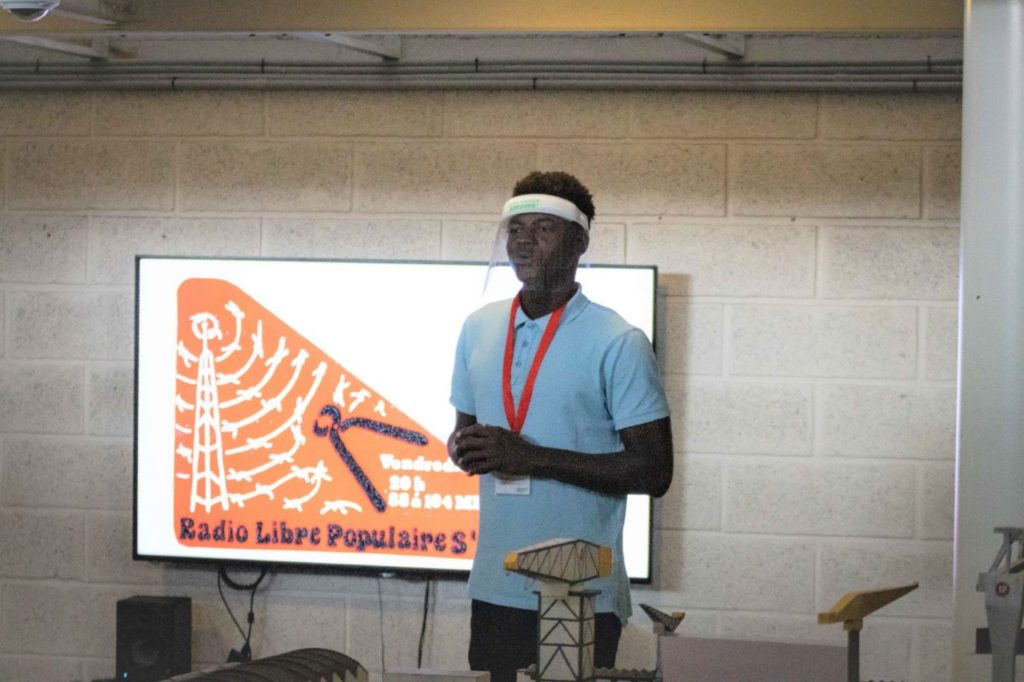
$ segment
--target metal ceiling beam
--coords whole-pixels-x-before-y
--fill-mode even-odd
[[[593,32],[597,31],[725,33],[734,32],[925,32],[962,30],[963,0],[859,0],[855,2],[822,2],[818,0],[731,0],[639,0],[627,3],[620,0],[590,0],[583,11],[577,3],[554,3],[543,0],[361,0],[293,0],[284,3],[277,0],[135,0],[130,19],[123,21],[117,32],[333,32],[368,33]],[[0,16],[0,32],[37,33],[65,33],[80,30],[81,24],[58,17],[49,17],[35,24],[26,24],[8,16]]]
[[[721,35],[714,35],[703,33],[685,33],[678,36],[684,41],[713,53],[735,60],[743,59],[745,55],[745,36],[741,34]]]
[[[325,33],[301,32],[287,34],[303,40],[334,44],[361,53],[379,57],[385,60],[398,60],[401,56],[401,38],[397,36],[386,36],[377,40],[361,38],[329,32]]]
[[[107,60],[110,54],[109,43],[104,39],[90,41],[91,45],[85,45],[35,36],[0,36],[0,40],[20,44],[53,52],[98,60]]]
[[[62,9],[60,7],[51,11],[51,15],[62,17],[70,21],[79,22],[101,26],[112,27],[117,25],[116,21],[102,17],[80,12]]]

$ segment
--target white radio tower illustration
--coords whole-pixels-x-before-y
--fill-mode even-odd
[[[189,511],[244,507],[249,499],[258,498],[275,501],[284,510],[299,510],[320,496],[324,482],[333,480],[323,459],[304,462],[300,449],[307,442],[303,429],[304,415],[327,374],[327,363],[320,361],[313,369],[308,348],[290,348],[287,338],[279,336],[271,354],[266,352],[262,320],[246,321],[246,314],[232,299],[223,304],[222,319],[233,320],[234,332],[229,341],[213,308],[190,315],[191,335],[198,343],[190,350],[187,330],[179,338],[177,353],[183,366],[177,375],[176,411],[181,417],[175,427],[180,436],[176,453],[189,464],[190,473],[179,470],[179,479],[190,479]],[[359,504],[348,500],[316,500],[327,510],[342,514],[363,510]],[[192,404],[182,394],[195,394]],[[243,333],[248,321],[249,333]]]
[[[217,319],[209,313],[199,313],[191,317],[193,334],[202,342],[202,348],[198,361],[194,409],[195,413],[192,453],[192,484],[189,509],[194,512],[197,503],[202,504],[207,512],[215,505],[219,503],[222,509],[228,509],[228,500],[224,472],[224,456],[222,436],[220,429],[220,412],[213,354],[209,347],[210,340],[223,338]],[[202,481],[203,491],[198,492]]]

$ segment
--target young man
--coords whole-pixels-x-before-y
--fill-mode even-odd
[[[653,351],[645,335],[611,310],[588,301],[574,279],[579,260],[587,246],[594,209],[590,193],[575,177],[562,172],[532,173],[519,182],[502,214],[508,257],[523,288],[515,299],[487,305],[467,318],[459,339],[450,399],[456,410],[456,426],[448,445],[453,461],[470,475],[479,475],[481,511],[478,547],[470,579],[472,606],[469,664],[473,670],[490,670],[494,682],[515,681],[516,671],[537,660],[537,599],[531,579],[504,571],[502,563],[507,552],[551,538],[579,538],[613,548],[613,575],[587,583],[587,587],[602,590],[597,602],[595,666],[613,667],[622,625],[630,615],[629,588],[622,553],[622,533],[627,493],[664,495],[672,477],[672,447],[668,408]]]

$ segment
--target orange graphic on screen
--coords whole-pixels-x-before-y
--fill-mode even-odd
[[[180,543],[191,546],[396,554],[471,559],[475,551],[478,502],[477,483],[450,463],[445,444],[344,367],[340,360],[331,358],[232,283],[216,279],[188,279],[178,288],[178,324],[174,467],[175,534]],[[350,320],[337,334],[374,333]]]

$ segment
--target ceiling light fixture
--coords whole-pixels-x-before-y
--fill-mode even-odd
[[[38,21],[54,9],[60,4],[60,0],[0,0],[0,7],[21,20],[31,22]]]

